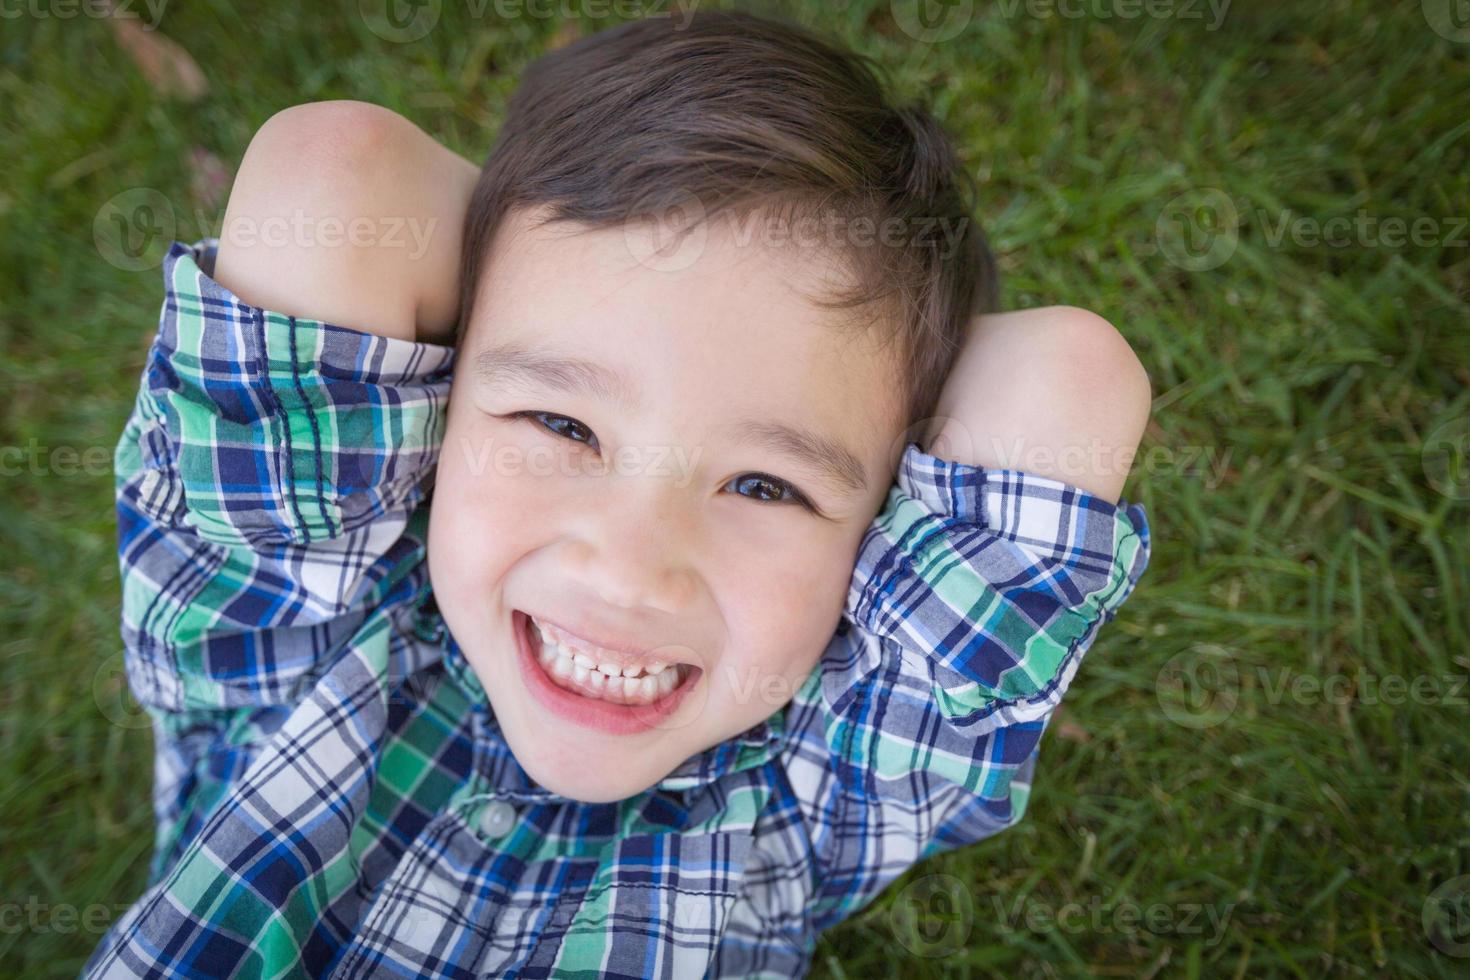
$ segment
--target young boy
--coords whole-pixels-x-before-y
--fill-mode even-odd
[[[739,14],[700,12],[683,30],[653,19],[606,30],[541,59],[527,74],[483,171],[442,148],[398,115],[360,103],[317,103],[282,111],[260,130],[241,164],[220,238],[170,250],[161,326],[116,461],[129,683],[156,720],[158,837],[150,887],[93,954],[89,975],[792,976],[805,972],[817,934],[860,909],[917,860],[995,834],[1022,818],[1042,730],[1093,639],[1134,587],[1149,558],[1145,513],[1117,499],[1148,410],[1148,380],[1126,343],[1099,317],[1065,307],[989,316],[996,278],[951,145],[927,112],[889,107],[867,66],[796,28]]]

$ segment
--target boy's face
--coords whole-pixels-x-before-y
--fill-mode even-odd
[[[516,212],[502,225],[459,351],[430,524],[429,564],[439,609],[484,687],[511,749],[533,780],[566,797],[593,802],[623,799],[651,787],[691,756],[753,727],[783,707],[813,668],[837,627],[861,537],[887,496],[900,435],[895,368],[886,354],[844,332],[813,302],[832,266],[815,248],[742,246],[728,223],[718,220],[694,232],[673,256],[650,254],[658,242],[649,230],[633,226],[594,230],[564,223],[533,227],[530,212]],[[578,634],[547,645],[533,623]]]

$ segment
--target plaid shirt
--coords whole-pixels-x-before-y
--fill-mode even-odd
[[[571,802],[534,784],[511,756],[479,683],[433,605],[426,560],[427,498],[442,434],[454,352],[250,307],[211,279],[217,241],[173,245],[163,268],[167,294],[134,409],[115,453],[123,625],[129,683],[155,722],[157,841],[149,888],[107,934],[87,966],[88,976],[793,976],[805,972],[818,933],[857,911],[919,859],[994,835],[1023,817],[1041,733],[1099,628],[1130,594],[1149,558],[1149,530],[1141,507],[1111,504],[1055,480],[949,462],[908,444],[885,506],[862,539],[840,628],[793,702],[760,726],[691,758],[643,795],[610,804]]]

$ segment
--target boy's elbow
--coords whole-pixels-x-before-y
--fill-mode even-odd
[[[1112,323],[1095,313],[1075,307],[1058,307],[1054,328],[1058,334],[1056,349],[1063,352],[1062,372],[1070,381],[1059,392],[1078,428],[1108,462],[1100,476],[1102,495],[1116,501],[1150,416],[1152,398],[1150,378],[1130,343]]]
[[[397,250],[375,247],[387,228],[385,217],[406,214],[401,173],[415,126],[396,112],[368,103],[344,100],[301,104],[276,113],[257,130],[241,162],[225,213],[214,277],[248,303],[277,312],[315,319],[411,340],[415,334],[413,282]]]
[[[1151,412],[1151,386],[1148,374],[1126,338],[1109,321],[1093,312],[1075,307],[1055,307],[1046,311],[1047,343],[1032,348],[1038,361],[1029,370],[1052,407],[1056,428],[1050,435],[1062,450],[1078,449],[1085,461],[1075,473],[1070,466],[1061,476],[1114,503],[1119,498]]]
[[[1067,386],[1065,394],[1083,398],[1087,409],[1102,409],[1106,415],[1124,422],[1133,421],[1141,428],[1147,419],[1151,404],[1151,383],[1145,368],[1127,340],[1113,324],[1096,313],[1078,307],[1056,307],[1051,319],[1055,338],[1052,349],[1060,353],[1062,362],[1059,367],[1072,383]]]
[[[1151,397],[1149,377],[1124,336],[1102,316],[1076,307],[1056,306],[984,316],[946,384],[927,443],[958,461],[1013,468],[1070,483],[1111,502],[1117,502],[1150,413]]]
[[[352,100],[331,100],[299,104],[279,111],[262,124],[250,143],[240,168],[241,176],[256,176],[318,187],[322,195],[349,193],[353,185],[371,174],[370,162],[391,146],[412,123],[394,111],[368,102]]]

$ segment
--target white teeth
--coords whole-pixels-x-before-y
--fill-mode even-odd
[[[557,644],[547,629],[535,623],[541,641],[538,659],[551,676],[567,683],[561,686],[577,685],[579,693],[614,703],[631,704],[649,704],[672,691],[680,683],[680,672],[669,664],[655,661],[643,666],[622,667],[611,663],[599,663],[583,652],[569,650]]]

